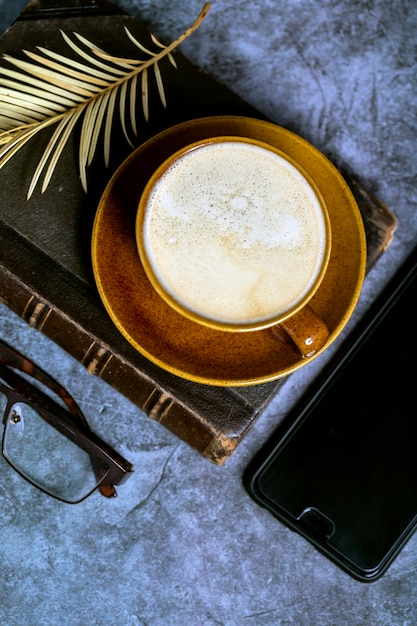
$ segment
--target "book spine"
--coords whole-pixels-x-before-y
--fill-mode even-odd
[[[183,404],[155,384],[153,380],[121,356],[114,353],[102,342],[73,319],[35,292],[9,269],[0,263],[0,300],[27,323],[47,336],[83,365],[89,373],[99,377],[133,402],[151,419],[158,422],[213,463],[220,466],[233,452],[238,443],[217,430],[200,415]]]

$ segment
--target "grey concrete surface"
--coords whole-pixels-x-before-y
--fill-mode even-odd
[[[6,626],[142,626],[306,626],[415,625],[417,617],[417,535],[412,538],[381,580],[370,584],[356,582],[250,500],[242,484],[243,470],[324,363],[328,354],[293,375],[234,455],[222,468],[212,466],[101,381],[93,378],[61,350],[2,306],[0,310],[0,336],[24,351],[65,383],[81,404],[93,429],[135,464],[135,475],[119,490],[119,497],[109,502],[96,493],[78,506],[63,505],[29,487],[0,458],[0,623]],[[215,0],[203,26],[181,47],[184,53],[282,125],[300,133],[340,165],[349,165],[371,191],[395,211],[400,223],[393,244],[368,277],[357,309],[340,342],[417,241],[416,142],[417,4],[412,0],[317,0],[254,0],[244,3],[233,0]],[[202,0],[117,0],[121,7],[144,20],[159,36],[171,41],[187,28],[201,8]],[[19,0],[0,0],[0,30],[4,30],[26,3]]]

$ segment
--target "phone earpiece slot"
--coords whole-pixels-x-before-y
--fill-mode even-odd
[[[307,507],[298,518],[299,523],[322,538],[323,537],[330,539],[335,530],[335,526],[333,522],[316,508],[312,507]]]

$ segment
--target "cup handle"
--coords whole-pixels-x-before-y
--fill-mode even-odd
[[[325,323],[318,316],[308,304],[298,312],[279,324],[278,327],[283,329],[296,345],[303,358],[310,358],[320,350],[326,342],[329,336],[329,331]],[[279,335],[274,329],[279,330],[277,327],[272,327],[273,333]]]

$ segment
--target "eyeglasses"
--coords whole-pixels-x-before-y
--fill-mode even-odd
[[[9,464],[23,477],[42,491],[66,503],[80,503],[97,488],[104,497],[112,497],[116,495],[115,485],[121,484],[132,472],[133,466],[90,430],[86,420],[74,399],[58,382],[34,363],[0,340],[0,409],[3,413],[3,423],[2,454]]]

